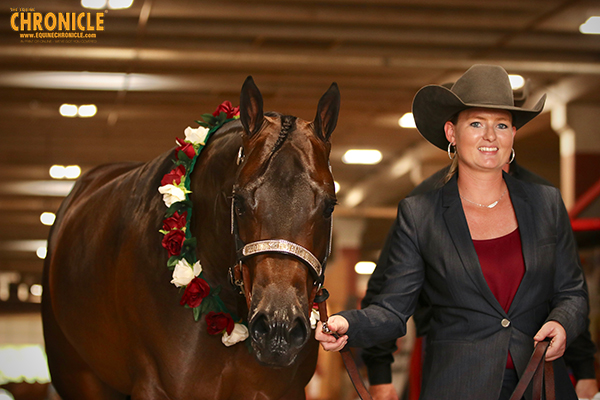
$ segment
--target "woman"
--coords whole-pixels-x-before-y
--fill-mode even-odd
[[[417,93],[413,102],[413,112],[418,129],[426,139],[441,149],[447,150],[455,165],[447,183],[439,189],[401,201],[390,251],[390,264],[383,290],[366,309],[341,312],[328,320],[329,329],[341,335],[338,339],[317,329],[316,337],[325,350],[339,351],[347,344],[354,347],[366,347],[404,335],[407,320],[413,312],[419,294],[422,289],[431,302],[432,316],[427,341],[421,399],[466,399],[489,400],[508,399],[525,367],[536,343],[547,338],[552,341],[545,360],[554,361],[558,400],[576,398],[561,357],[568,343],[584,329],[587,312],[587,291],[567,213],[556,188],[518,181],[501,170],[514,157],[513,142],[517,129],[542,112],[545,97],[532,109],[515,108],[507,72],[499,66],[474,65],[450,89],[436,85],[426,86]]]

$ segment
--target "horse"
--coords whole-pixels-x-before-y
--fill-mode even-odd
[[[161,226],[167,209],[157,190],[163,178],[173,167],[174,148],[146,163],[121,163],[96,167],[80,177],[61,206],[49,236],[48,255],[44,264],[42,316],[47,355],[53,385],[64,400],[130,399],[135,400],[192,399],[202,400],[305,399],[304,389],[315,371],[318,347],[308,318],[323,279],[324,265],[331,246],[331,221],[336,198],[329,160],[331,135],[337,123],[340,101],[338,86],[334,82],[319,100],[314,122],[275,112],[263,112],[263,97],[251,76],[242,85],[238,120],[228,120],[212,134],[197,159],[189,180],[191,216],[189,231],[196,241],[195,254],[204,278],[230,312],[241,317],[250,337],[242,342],[225,347],[219,335],[208,334],[209,320],[195,317],[188,307],[181,307],[181,290],[170,283],[169,256],[162,246]]]

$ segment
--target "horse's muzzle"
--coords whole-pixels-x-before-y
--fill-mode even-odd
[[[273,312],[257,311],[253,316],[249,322],[249,334],[254,351],[257,359],[260,363],[273,367],[286,367],[292,364],[296,359],[299,352],[305,345],[310,335],[310,328],[307,317],[294,310],[274,310]]]

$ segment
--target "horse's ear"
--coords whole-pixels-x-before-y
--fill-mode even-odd
[[[319,102],[316,116],[314,122],[315,133],[324,141],[328,141],[336,126],[340,107],[340,93],[337,84],[335,81],[321,98]]]
[[[262,96],[258,88],[255,84],[252,76],[248,76],[243,84],[240,96],[240,120],[247,134],[251,136],[258,132],[262,125],[264,117],[263,110],[263,101]]]

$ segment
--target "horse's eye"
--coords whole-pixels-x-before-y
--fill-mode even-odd
[[[238,216],[242,216],[244,214],[245,210],[245,204],[244,199],[238,196],[235,196],[234,199],[234,206],[236,213]]]
[[[331,201],[326,201],[324,211],[323,213],[325,218],[329,218],[331,217],[335,207],[335,205],[338,203],[334,200],[329,200]]]

